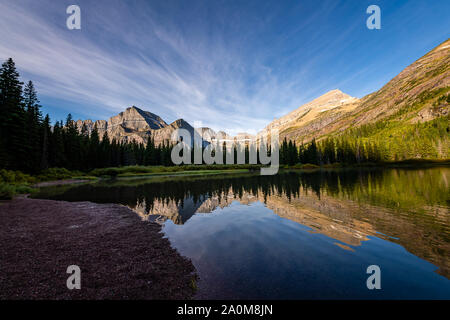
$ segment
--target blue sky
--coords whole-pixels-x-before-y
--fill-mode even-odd
[[[270,121],[335,88],[353,96],[360,97],[377,90],[411,63],[448,38],[450,34],[450,1],[439,0],[381,1],[369,0],[325,1],[201,0],[157,1],[121,0],[0,0],[0,61],[12,56],[25,82],[30,79],[35,82],[44,112],[49,113],[53,121],[63,119],[70,111],[76,119],[106,119],[133,105],[158,114],[169,123],[181,117],[192,124],[227,130],[231,133],[259,131]],[[66,7],[75,3],[81,7],[81,30],[68,30],[66,26]],[[371,3],[381,7],[381,30],[369,30],[366,26],[366,9]]]

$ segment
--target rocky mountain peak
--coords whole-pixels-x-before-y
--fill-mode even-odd
[[[158,136],[166,138],[174,128],[169,126],[162,118],[155,114],[148,111],[145,111],[135,106],[131,106],[124,111],[115,116],[112,117],[108,120],[98,120],[94,122],[91,120],[79,120],[75,122],[80,131],[83,126],[85,126],[90,134],[95,126],[97,127],[100,137],[107,133],[110,139],[114,139],[119,142],[124,142],[126,143],[134,141],[138,143],[146,143],[150,135]],[[169,127],[171,127],[167,130],[165,130],[163,135],[154,134],[154,133]],[[155,143],[159,144],[163,142],[162,140],[155,139]]]
[[[300,107],[296,110],[294,112],[300,109],[316,108],[329,109],[341,106],[345,104],[352,103],[360,100],[347,94],[338,89],[335,89],[328,92]]]
[[[167,126],[167,123],[161,118],[155,114],[138,108],[134,106],[128,108],[123,112],[119,113],[118,115],[111,118],[108,122],[109,125],[115,127],[113,126],[121,125],[124,127],[139,131],[153,130],[162,128]]]
[[[171,122],[171,126],[175,127],[176,128],[180,128],[191,127],[191,125],[183,119],[179,119],[175,120],[172,124]]]
[[[318,118],[323,114],[335,109],[339,111],[345,110],[346,111],[354,109],[359,104],[359,99],[351,96],[338,89],[329,91],[317,98],[301,106],[284,116],[271,122],[263,131],[258,134],[258,137],[266,136],[270,130],[277,129],[280,134],[289,128],[302,126]]]
[[[349,96],[338,89],[332,90],[280,118],[273,121],[262,131],[258,134],[258,138],[267,136],[271,129],[279,129],[280,140],[292,140],[298,143],[307,143],[314,138],[318,139],[338,134],[350,128],[395,118],[397,126],[406,126],[411,123],[424,122],[450,114],[448,103],[439,99],[447,95],[450,84],[450,38],[442,43],[407,67],[380,89],[360,99]],[[446,138],[438,150],[445,150]]]

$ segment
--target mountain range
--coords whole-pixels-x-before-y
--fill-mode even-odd
[[[437,118],[449,117],[450,65],[450,40],[447,40],[409,66],[380,89],[360,99],[351,96],[337,89],[330,91],[284,116],[269,123],[256,137],[246,133],[239,134],[233,137],[222,131],[217,132],[207,127],[194,129],[189,123],[180,118],[169,125],[158,115],[133,106],[106,121],[77,120],[76,124],[80,130],[84,125],[89,132],[96,126],[101,138],[106,132],[110,139],[114,138],[119,141],[145,143],[150,135],[154,138],[156,145],[169,140],[173,131],[180,128],[188,130],[192,134],[202,135],[205,141],[212,142],[219,137],[226,140],[244,141],[267,136],[271,129],[278,129],[281,140],[287,139],[300,143],[305,143],[344,133],[354,128],[372,124],[382,129],[369,131],[378,138],[391,138],[395,141],[401,141],[401,134],[407,127],[415,124],[428,122]],[[448,155],[450,144],[448,137],[437,142],[443,151],[442,158]],[[370,135],[364,138],[371,139]]]
[[[265,136],[270,129],[278,128],[281,139],[293,140],[297,142],[310,142],[313,138],[318,139],[337,134],[349,129],[388,120],[390,126],[399,128],[405,125],[426,122],[449,114],[449,102],[441,97],[447,95],[450,90],[450,40],[447,40],[406,68],[379,90],[360,99],[354,98],[338,90],[333,90],[302,106],[285,116],[271,122],[258,136]]]

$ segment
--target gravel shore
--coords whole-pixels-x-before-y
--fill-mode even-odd
[[[176,250],[171,247],[168,239],[163,238],[159,224],[141,221],[134,212],[127,208],[116,204],[98,204],[87,202],[69,202],[31,199],[19,197],[14,200],[0,203],[0,299],[188,299],[193,297],[196,277],[194,266],[188,259],[180,256]],[[71,265],[78,265],[81,270],[81,290],[69,290],[65,283],[70,276],[66,269]]]

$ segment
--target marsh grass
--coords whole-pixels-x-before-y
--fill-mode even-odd
[[[82,172],[76,171],[70,171],[64,168],[51,168],[42,171],[40,174],[34,176],[18,171],[0,169],[0,200],[8,200],[19,194],[30,194],[36,191],[35,185],[40,182],[70,179],[80,180],[78,179],[87,180],[97,180],[97,177],[87,176]]]
[[[27,185],[15,185],[4,183],[0,183],[0,200],[8,200],[12,199],[15,195],[20,194],[27,194],[32,193],[36,190],[31,187]]]
[[[233,170],[238,170],[255,171],[260,169],[261,165],[255,165],[245,164],[243,165],[194,165],[172,166],[168,167],[162,166],[131,166],[119,167],[103,168],[92,170],[89,175],[98,177],[107,176],[117,176],[121,177],[141,175],[153,175],[173,173],[178,173],[189,174],[190,171],[195,171],[198,173],[209,173]]]

